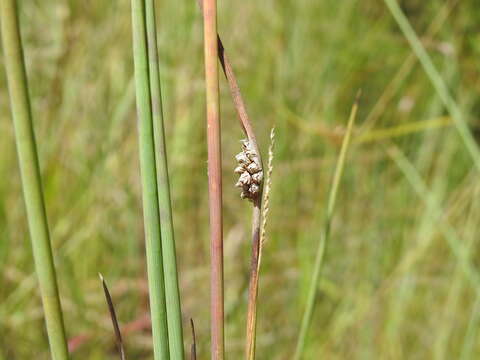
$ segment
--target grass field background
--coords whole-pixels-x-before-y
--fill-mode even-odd
[[[309,333],[306,359],[473,359],[479,358],[480,283],[477,270],[480,209],[478,171],[432,85],[383,1],[248,0],[219,2],[219,29],[233,64],[261,146],[266,155],[271,127],[276,127],[276,145],[267,242],[263,257],[259,299],[258,359],[291,359],[296,343],[333,170],[352,103],[359,88],[363,91],[358,117],[341,187],[312,327]],[[98,276],[101,271],[109,284],[121,323],[134,327],[148,314],[139,171],[129,1],[21,1],[22,30],[46,200],[68,337],[87,336],[88,340],[74,351],[73,359],[115,359],[113,332]],[[209,358],[209,261],[204,78],[201,16],[194,1],[158,1],[158,30],[167,139],[186,341],[190,342],[189,317],[195,320],[200,360]],[[0,360],[49,359],[49,355],[22,196],[3,66],[0,78]],[[480,15],[476,1],[444,0],[420,1],[408,0],[399,2],[456,101],[475,136],[479,135],[480,89]],[[222,140],[224,164],[226,315],[226,340],[228,359],[242,359],[250,257],[249,234],[250,205],[239,199],[233,172],[242,134],[222,76]],[[150,332],[138,329],[125,335],[128,359],[151,359]]]

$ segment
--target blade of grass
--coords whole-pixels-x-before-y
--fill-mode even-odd
[[[169,352],[167,322],[163,265],[159,211],[156,172],[155,151],[149,79],[148,59],[146,38],[145,11],[143,0],[132,0],[132,18],[133,50],[137,105],[140,161],[142,184],[142,191],[144,218],[145,238],[150,306],[154,355],[154,360],[169,359]]]
[[[117,318],[115,310],[111,296],[106,283],[103,276],[99,272],[99,275],[102,285],[107,303],[108,308],[114,330],[116,343],[118,352],[120,356],[120,360],[125,360],[125,354],[122,337]]]
[[[209,195],[210,227],[211,255],[211,357],[215,360],[224,359],[224,299],[223,276],[223,243],[222,200],[221,155],[221,147],[219,101],[219,87],[218,70],[217,15],[216,0],[205,0],[203,13],[204,21],[204,40],[206,91],[207,121],[208,163]]]
[[[150,82],[152,111],[155,143],[157,151],[158,196],[161,226],[161,230],[163,257],[163,263],[165,278],[165,287],[167,318],[170,354],[171,359],[184,359],[184,354],[181,307],[177,268],[176,253],[173,225],[168,167],[166,147],[162,101],[156,30],[155,0],[146,0],[146,19]]]
[[[471,131],[468,126],[458,105],[453,98],[445,82],[433,63],[429,55],[422,44],[404,13],[399,6],[396,0],[384,0],[391,13],[413,50],[430,80],[442,102],[452,118],[459,134],[473,161],[477,169],[480,170],[480,151]]]
[[[312,320],[318,284],[320,277],[326,248],[330,234],[330,228],[335,206],[338,190],[344,167],[348,148],[349,148],[352,131],[358,107],[358,96],[352,108],[348,122],[347,130],[343,140],[330,191],[327,206],[326,215],[324,228],[320,238],[316,255],[313,271],[312,279],[309,288],[306,306],[303,317],[294,357],[297,360],[301,359],[306,343],[306,336]]]
[[[17,2],[13,0],[0,0],[0,17],[4,54],[4,58],[13,120],[25,203],[36,271],[38,278],[43,306],[48,337],[53,360],[65,360],[69,358],[62,312],[51,246],[38,157],[32,117],[24,59],[17,12]]]

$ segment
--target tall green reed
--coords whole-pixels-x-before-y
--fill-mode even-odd
[[[167,156],[165,140],[164,119],[163,114],[159,65],[156,30],[155,0],[146,0],[146,21],[149,64],[149,71],[154,137],[157,153],[156,161],[157,171],[158,201],[160,214],[164,272],[165,276],[165,291],[170,353],[172,359],[184,359],[181,306],[178,279],[176,257],[176,251],[173,226]]]
[[[313,318],[313,314],[318,285],[324,260],[326,249],[330,236],[330,230],[336,202],[338,190],[343,172],[347,153],[350,143],[353,126],[355,120],[358,107],[358,96],[356,101],[352,108],[348,122],[347,130],[343,140],[341,149],[334,174],[328,200],[324,227],[318,245],[313,271],[312,277],[309,288],[306,307],[303,316],[295,352],[294,359],[301,360],[306,344],[307,333]]]
[[[22,184],[27,213],[29,229],[32,245],[36,272],[38,277],[49,343],[53,360],[65,360],[69,358],[63,318],[51,245],[47,217],[44,200],[37,149],[33,125],[27,78],[26,74],[17,9],[17,2],[13,0],[0,0],[0,20],[8,87],[15,131],[15,137],[21,174]]]
[[[169,358],[169,346],[167,322],[164,277],[159,208],[153,123],[152,116],[151,99],[147,45],[147,37],[145,17],[145,4],[143,0],[132,0],[132,18],[133,50],[135,75],[138,121],[140,162],[142,182],[142,189],[146,250],[149,293],[153,343],[154,349],[154,358],[157,360]]]

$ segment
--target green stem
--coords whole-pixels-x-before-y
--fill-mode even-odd
[[[0,11],[1,29],[4,51],[4,56],[13,120],[23,188],[36,271],[40,287],[50,348],[53,360],[65,360],[69,358],[64,325],[52,252],[41,180],[40,170],[35,139],[25,66],[18,20],[16,1],[12,0],[0,0]]]
[[[349,147],[353,126],[357,111],[358,106],[356,101],[353,107],[349,118],[347,130],[343,140],[339,157],[337,163],[328,199],[324,229],[319,241],[314,266],[312,278],[309,289],[306,308],[303,317],[294,357],[295,360],[300,360],[304,351],[306,340],[308,330],[312,321],[318,285],[324,261],[326,247],[329,239],[331,223],[334,211],[338,190],[344,167],[347,151]]]
[[[151,102],[153,116],[154,138],[158,155],[157,159],[158,189],[158,195],[161,226],[162,246],[164,255],[163,262],[165,277],[165,285],[167,318],[171,359],[184,360],[184,354],[181,307],[178,279],[174,233],[172,215],[169,178],[164,126],[158,53],[157,43],[155,7],[154,0],[146,0],[146,20],[148,47],[150,80]]]
[[[155,152],[150,90],[145,21],[145,5],[143,0],[132,0],[132,20],[133,48],[138,118],[139,144],[144,220],[148,279],[154,353],[154,360],[169,360],[169,351],[164,280],[160,222],[157,187]]]

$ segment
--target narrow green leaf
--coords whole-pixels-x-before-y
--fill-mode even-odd
[[[308,330],[312,321],[318,284],[320,277],[327,244],[329,239],[331,222],[334,211],[339,185],[343,172],[347,153],[350,143],[353,126],[356,116],[358,105],[358,99],[352,108],[348,122],[347,130],[343,140],[339,157],[337,163],[328,199],[325,223],[323,231],[319,240],[314,266],[312,278],[309,288],[306,307],[302,320],[301,326],[294,357],[297,360],[301,359],[306,343],[306,339]]]

